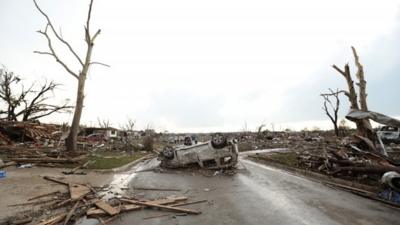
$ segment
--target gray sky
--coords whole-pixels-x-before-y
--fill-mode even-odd
[[[324,128],[329,126],[321,109],[322,100],[319,94],[329,88],[343,88],[346,82],[330,67],[333,63],[342,66],[347,62],[353,63],[350,46],[355,45],[365,67],[368,86],[370,109],[394,116],[400,115],[400,106],[395,102],[400,95],[398,70],[400,29],[400,1],[314,1],[310,0],[256,1],[215,0],[193,1],[181,0],[115,1],[95,0],[92,19],[92,29],[101,28],[103,33],[97,39],[93,56],[95,60],[110,64],[111,68],[93,66],[87,83],[85,105],[82,122],[88,124],[96,124],[97,118],[109,119],[116,128],[129,117],[137,120],[140,129],[150,122],[158,130],[181,131],[215,131],[240,130],[246,122],[249,129],[254,129],[260,123],[274,123],[276,129],[289,127],[295,129],[317,126]],[[64,85],[56,93],[56,102],[67,98],[75,100],[76,80],[68,74],[51,57],[33,54],[33,50],[47,50],[46,40],[34,31],[44,28],[45,21],[35,9],[32,0],[0,0],[0,62],[29,81],[36,80],[52,79]],[[83,0],[37,0],[66,38],[83,55],[85,46],[83,32],[88,2]],[[48,117],[49,122],[71,121],[72,114]],[[77,68],[77,64],[70,55],[65,55],[67,61]],[[342,108],[342,117],[348,109],[347,105]],[[66,53],[65,49],[60,49],[60,54]]]

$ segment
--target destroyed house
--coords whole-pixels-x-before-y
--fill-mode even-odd
[[[37,142],[41,140],[48,139],[55,139],[60,138],[55,134],[60,130],[60,126],[49,124],[43,124],[31,122],[4,121],[0,121],[0,144],[4,145],[7,144],[11,144],[21,142]]]
[[[80,134],[80,136],[88,136],[94,134],[100,134],[104,135],[105,139],[109,139],[118,138],[119,136],[119,134],[118,129],[110,127],[106,128],[88,127],[87,128],[83,128]]]

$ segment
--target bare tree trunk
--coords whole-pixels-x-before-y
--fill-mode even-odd
[[[351,77],[349,66],[348,64],[345,65],[345,69],[344,71],[339,68],[335,65],[333,65],[333,68],[343,75],[346,80],[348,87],[348,91],[344,91],[345,94],[349,99],[351,105],[351,109],[358,110],[366,111],[368,110],[366,98],[367,94],[366,93],[366,82],[364,78],[364,73],[362,64],[359,62],[359,58],[354,47],[352,47],[353,55],[355,59],[355,63],[358,69],[356,74],[358,81],[360,82],[356,84],[359,86],[359,94],[360,92],[359,100],[361,108],[360,110],[357,99],[357,95],[354,86],[354,82]],[[360,137],[361,136],[365,137],[369,139],[374,143],[375,143],[376,138],[373,132],[372,127],[368,119],[364,119],[362,120],[356,121],[357,133]]]
[[[360,82],[356,84],[359,86],[359,91],[360,95],[359,99],[361,110],[362,111],[368,111],[367,103],[366,98],[367,98],[366,89],[366,83],[364,76],[364,72],[362,64],[359,61],[359,57],[354,47],[351,47],[352,49],[355,60],[355,63],[358,69],[356,76],[359,81]]]
[[[337,123],[334,123],[334,130],[336,137],[339,137],[340,133],[339,135],[339,131]]]
[[[75,110],[69,134],[66,140],[66,143],[67,151],[74,152],[77,150],[77,138],[79,131],[80,120],[81,118],[83,108],[84,98],[84,89],[85,85],[86,77],[81,76],[78,82],[78,86],[76,102]]]
[[[322,94],[321,95],[324,99],[323,107],[322,108],[333,124],[335,133],[336,136],[339,137],[338,120],[338,114],[340,105],[340,101],[339,94],[344,92],[337,90],[336,92],[331,89],[329,89],[330,93]],[[329,98],[333,97],[334,101],[334,102]],[[329,108],[328,106],[329,103]]]
[[[363,67],[359,60],[359,57],[354,47],[351,47],[353,52],[354,60],[355,58],[355,63],[358,69],[356,75],[356,76],[359,81],[360,82],[356,84],[359,86],[359,96],[360,110],[363,111],[368,111],[367,101],[366,86],[367,83],[364,77],[364,72]],[[372,127],[370,122],[369,119],[363,119],[362,121],[361,119],[362,127],[363,127],[365,128],[364,132],[362,136],[369,138],[374,144],[376,141],[376,137],[372,131]]]
[[[77,138],[79,130],[79,126],[83,108],[84,98],[84,91],[85,83],[89,69],[92,64],[96,64],[105,66],[109,66],[105,64],[98,62],[91,62],[91,57],[95,39],[101,32],[100,28],[93,36],[90,32],[90,25],[91,13],[93,4],[93,0],[90,1],[86,23],[85,30],[85,39],[87,46],[86,56],[84,61],[80,58],[76,52],[72,47],[67,41],[63,39],[62,35],[56,31],[47,14],[42,10],[40,8],[36,2],[36,0],[33,0],[35,5],[38,10],[47,20],[47,24],[44,31],[37,31],[41,34],[44,35],[48,42],[49,52],[35,51],[35,53],[53,56],[60,65],[63,66],[66,71],[78,80],[78,86],[75,109],[74,115],[71,126],[69,135],[66,140],[67,151],[74,153],[77,149]],[[78,73],[72,70],[70,66],[60,59],[53,46],[52,39],[48,34],[49,28],[52,33],[56,40],[57,40],[63,44],[68,48],[71,54],[75,57],[82,67],[82,70]]]
[[[79,76],[78,82],[78,86],[76,103],[75,110],[70,132],[67,138],[66,143],[67,151],[71,152],[75,152],[77,149],[77,138],[79,131],[79,129],[80,121],[84,104],[84,92],[85,84],[91,61],[91,57],[92,51],[94,44],[90,38],[89,37],[88,31],[86,28],[87,36],[87,52],[83,69]]]

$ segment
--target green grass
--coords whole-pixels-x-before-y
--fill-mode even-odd
[[[294,167],[296,167],[298,164],[297,154],[294,152],[281,152],[277,153],[273,153],[267,157],[269,158],[273,161],[286,165]]]
[[[107,157],[93,156],[89,157],[89,160],[95,161],[89,165],[88,168],[91,169],[111,169],[120,167],[136,160],[144,156],[144,154],[140,153],[135,153],[135,154],[127,156],[111,157]]]

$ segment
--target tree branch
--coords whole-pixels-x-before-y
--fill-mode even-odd
[[[72,53],[82,66],[84,65],[82,60],[78,55],[73,49],[71,45],[60,36],[56,31],[49,17],[39,6],[36,1],[37,0],[33,0],[35,6],[38,10],[46,19],[51,29],[59,41],[63,43],[63,44],[67,46],[71,53]]]
[[[44,35],[48,42],[48,46],[50,51],[50,53],[46,52],[48,53],[37,51],[33,52],[39,54],[44,54],[51,55],[55,58],[57,62],[63,66],[67,71],[69,73],[77,79],[79,79],[79,76],[75,73],[61,60],[60,59],[57,55],[52,45],[52,43],[50,37],[49,37],[47,32],[49,25],[48,23],[44,31],[39,31],[37,32],[43,35]]]
[[[104,63],[98,62],[91,62],[90,65],[95,65],[93,64],[101,65],[106,67],[110,67],[110,65]]]
[[[346,77],[346,73],[335,65],[333,65],[331,66],[341,74]]]

